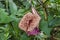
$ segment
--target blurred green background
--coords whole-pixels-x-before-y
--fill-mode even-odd
[[[60,0],[0,0],[0,40],[60,40]],[[33,36],[28,36],[24,31],[20,30],[18,26],[19,22],[21,19],[26,13],[31,11],[31,5],[33,5],[40,15],[41,17],[41,21],[39,25],[39,29],[44,33],[39,34],[41,35]]]

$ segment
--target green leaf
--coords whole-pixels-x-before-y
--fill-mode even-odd
[[[26,9],[29,9],[30,5],[31,4],[27,1],[26,1],[22,3],[24,4],[22,5],[24,5]]]
[[[51,21],[50,20],[49,26],[54,26],[52,27],[56,26],[60,26],[60,18],[56,17],[58,18],[56,18]]]
[[[7,36],[5,37],[4,33],[0,33],[0,40],[7,40],[7,38],[5,38],[9,36]]]
[[[29,40],[29,37],[24,33],[23,35],[22,33],[20,40]]]
[[[14,15],[17,13],[17,7],[15,3],[14,4],[13,0],[9,0],[9,4],[10,12],[13,16]]]
[[[48,22],[44,20],[42,20],[40,24],[40,29],[49,37],[50,36],[50,32],[52,29],[48,27]]]
[[[0,25],[0,30],[4,31],[2,32],[0,32],[0,40],[5,40],[9,39],[9,35],[10,37],[9,32],[9,27],[6,25],[1,27]]]
[[[16,15],[20,17],[20,18],[24,16],[22,15],[24,15],[26,10],[24,9],[19,9]]]
[[[7,11],[6,13],[5,10],[0,8],[0,23],[8,23],[12,21],[13,19],[9,16],[8,15]]]

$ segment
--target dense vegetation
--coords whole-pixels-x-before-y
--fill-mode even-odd
[[[60,0],[31,0],[33,1],[29,0],[0,0],[0,40],[60,40]],[[20,29],[19,28],[18,26],[19,22],[24,15],[28,12],[31,11],[31,5],[33,5],[38,12],[41,17],[41,21],[39,25],[39,29],[43,32],[39,35],[33,36],[28,36],[25,32]]]

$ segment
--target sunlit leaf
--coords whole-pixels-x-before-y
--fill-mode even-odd
[[[0,9],[0,23],[8,23],[12,21],[12,18],[9,16],[8,15],[7,11],[6,13],[4,9]]]

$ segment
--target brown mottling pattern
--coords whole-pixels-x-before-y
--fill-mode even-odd
[[[28,23],[29,25],[29,20],[31,20],[33,15],[31,14],[33,13],[28,12],[30,13],[25,14],[23,18],[21,20],[19,24],[19,28],[25,31],[27,30],[27,27],[29,27]]]
[[[39,23],[39,22],[41,19],[41,18],[37,13],[35,9],[33,7],[32,12],[33,13],[29,12],[23,16],[23,17],[19,23],[19,28],[25,31],[25,32],[28,31],[33,31],[34,29],[34,28],[38,27]],[[34,13],[34,11],[35,11],[35,12]],[[36,14],[35,15],[35,13],[36,13]]]

